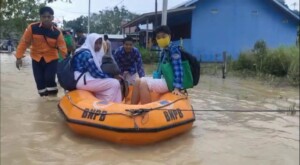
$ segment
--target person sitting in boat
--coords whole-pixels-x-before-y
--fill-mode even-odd
[[[134,84],[136,78],[138,73],[140,78],[145,76],[141,54],[137,48],[133,47],[133,40],[132,38],[128,36],[123,41],[123,46],[119,47],[114,54],[114,58],[119,67],[121,74],[124,78],[125,80],[129,82],[129,84]]]
[[[129,83],[121,76],[121,72],[114,58],[109,51],[109,46],[105,40],[102,44],[103,44],[104,51],[104,55],[100,61],[102,62],[101,66],[101,70],[105,73],[109,75],[109,76],[114,78],[118,80],[120,80],[119,81],[121,85],[122,99],[128,95],[129,91]],[[104,41],[105,39],[105,34],[104,36]]]
[[[84,43],[80,48],[76,49],[75,54],[73,61],[75,80],[82,74],[80,73],[86,72],[79,80],[76,86],[77,89],[86,90],[94,93],[97,98],[103,100],[115,102],[122,102],[122,97],[121,93],[120,84],[118,80],[110,77],[108,74],[104,73],[101,69],[102,62],[102,58],[104,55],[103,43],[103,39],[101,35],[94,33],[90,33],[87,37]]]
[[[155,38],[157,43],[159,47],[163,49],[161,55],[163,59],[165,55],[166,56],[169,55],[173,69],[174,77],[174,81],[173,83],[174,89],[172,92],[173,94],[181,96],[184,96],[183,87],[183,70],[180,50],[179,49],[176,45],[170,42],[171,38],[171,33],[170,29],[166,26],[159,26],[155,31]],[[140,101],[142,105],[151,102],[151,99],[150,92],[163,93],[165,93],[169,91],[167,84],[165,80],[160,78],[161,76],[160,75],[156,75],[156,77],[144,77],[136,81],[135,85],[134,86],[132,98],[131,103],[134,104],[138,104]],[[162,73],[157,73],[160,74]]]
[[[86,39],[86,35],[85,37],[83,29],[77,29],[76,32],[76,41],[75,39],[76,43],[76,48],[77,48],[81,47],[84,43]]]

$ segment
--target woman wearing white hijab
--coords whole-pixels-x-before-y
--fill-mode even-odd
[[[84,44],[79,48],[75,52],[76,56],[74,56],[73,63],[74,68],[75,72],[75,80],[79,77],[81,73],[85,73],[79,80],[77,84],[77,89],[86,90],[94,93],[96,97],[102,100],[117,102],[122,102],[122,96],[119,81],[115,79],[111,78],[101,70],[102,58],[104,55],[103,42],[104,42],[101,35],[94,33],[90,33],[87,37]]]

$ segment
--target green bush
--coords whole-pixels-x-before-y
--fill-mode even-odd
[[[141,54],[143,62],[143,63],[148,64],[154,63],[157,62],[159,57],[158,56],[155,52],[150,51],[150,50],[145,48],[141,46],[136,46]]]
[[[255,71],[255,57],[253,53],[248,51],[249,52],[241,52],[241,53],[237,61],[232,64],[232,68],[235,70],[248,70]]]
[[[260,40],[256,42],[252,51],[254,55],[255,61],[255,67],[256,71],[262,71],[263,65],[263,63],[267,55],[268,51],[267,45],[264,40]]]
[[[267,44],[262,40],[260,40],[256,42],[253,49],[248,51],[245,51],[241,52],[239,57],[238,60],[233,63],[232,67],[236,70],[245,70],[259,72],[257,71],[262,71],[263,66],[263,62],[264,62],[268,52]]]
[[[234,70],[243,71],[251,71],[259,75],[267,75],[279,77],[287,77],[290,82],[295,85],[300,85],[299,58],[299,46],[284,47],[284,46],[274,49],[268,49],[266,43],[263,41],[257,41],[254,46],[254,48],[250,51],[244,51],[240,53],[238,60],[230,62],[230,68]]]
[[[263,62],[262,64],[263,66],[262,70],[259,70],[263,73],[274,75],[279,77],[283,77],[287,75],[290,64],[291,64],[292,58],[291,59],[292,53],[290,52],[290,48],[283,47],[279,47],[279,48],[273,50],[269,50],[266,57]]]
[[[290,81],[293,85],[299,85],[300,83],[300,77],[299,66],[300,68],[299,61],[300,59],[299,58],[300,54],[299,49],[300,47],[294,46],[296,47],[292,47],[290,48],[291,58],[291,63],[288,70],[288,74],[287,76]]]

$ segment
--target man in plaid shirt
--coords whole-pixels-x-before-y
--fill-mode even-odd
[[[137,48],[133,47],[133,39],[130,37],[126,37],[123,41],[123,46],[119,47],[116,51],[114,55],[114,58],[120,69],[121,73],[125,79],[126,80],[131,84],[134,84],[136,78],[136,74],[138,74],[140,78],[145,76],[141,55]]]

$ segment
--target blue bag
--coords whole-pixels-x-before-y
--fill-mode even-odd
[[[152,75],[153,75],[153,79],[161,79],[162,72],[161,69],[161,64],[162,52],[161,50],[159,57],[159,62],[157,68],[158,69],[154,71]]]

